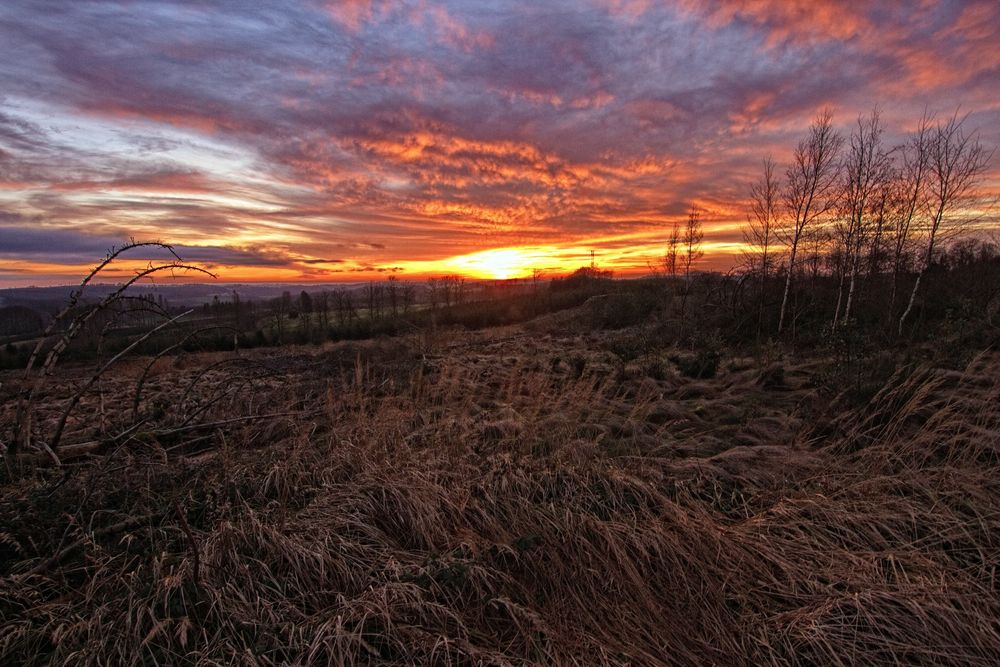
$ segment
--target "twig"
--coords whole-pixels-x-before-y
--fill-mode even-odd
[[[203,327],[189,333],[175,343],[163,349],[152,358],[145,367],[136,384],[132,404],[133,419],[137,419],[139,411],[142,390],[145,382],[154,365],[162,358],[173,351],[185,345],[188,341],[204,332],[223,329],[232,331],[235,337],[239,332],[233,327],[220,325],[218,326]]]
[[[318,414],[318,411],[300,411],[294,412],[273,413],[260,415],[249,415],[219,421],[185,425],[177,428],[156,430],[144,432],[145,435],[156,437],[169,436],[205,428],[213,428],[229,424],[256,420],[283,417],[305,416]],[[110,440],[95,440],[67,445],[62,448],[65,458],[75,458],[89,453],[105,444],[112,443],[118,440],[138,426],[136,426]],[[38,461],[37,456],[32,456],[32,460]],[[175,447],[171,447],[165,451],[171,451]]]
[[[57,450],[65,425],[70,413],[82,397],[94,384],[110,366],[160,330],[191,313],[194,309],[190,309],[164,322],[150,330],[109,360],[96,371],[82,389],[75,393],[70,402],[61,415],[48,447],[54,452]]]
[[[169,435],[204,428],[208,428],[245,421],[291,416],[303,416],[311,414],[315,414],[319,411],[300,411],[296,412],[273,413],[261,415],[250,415],[213,422],[186,425],[173,429],[159,430],[151,433],[158,436]]]

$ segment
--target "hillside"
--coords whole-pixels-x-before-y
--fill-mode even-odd
[[[63,467],[2,486],[0,662],[17,664],[150,662],[294,664],[947,664],[990,665],[1000,660],[1000,602],[994,573],[1000,556],[1000,356],[982,353],[960,371],[903,363],[868,404],[845,393],[825,356],[720,357],[715,374],[691,372],[690,354],[670,348],[634,355],[614,352],[639,330],[561,334],[566,325],[544,320],[474,333],[442,330],[373,342],[166,358],[152,368],[134,412],[136,383],[149,360],[137,359],[109,376],[66,426]],[[80,366],[50,387],[45,405],[57,406],[89,374]]]

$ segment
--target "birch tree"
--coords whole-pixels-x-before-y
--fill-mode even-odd
[[[743,240],[746,248],[744,252],[748,269],[759,277],[757,335],[760,336],[764,315],[766,285],[774,259],[772,246],[775,240],[775,233],[778,222],[779,196],[779,185],[775,176],[773,160],[768,156],[763,162],[763,173],[760,179],[750,186],[750,198],[747,225],[743,232]]]
[[[779,314],[778,334],[783,330],[800,245],[807,230],[829,211],[834,203],[834,194],[838,173],[837,157],[843,144],[843,137],[832,127],[832,113],[825,111],[811,124],[808,137],[800,142],[795,150],[792,163],[786,171],[786,185],[783,200],[790,219],[786,237],[788,252],[787,272]]]
[[[900,276],[908,259],[912,238],[913,222],[920,213],[926,209],[927,193],[926,183],[929,164],[930,144],[933,129],[930,117],[926,112],[921,118],[916,128],[900,151],[901,161],[900,169],[897,173],[893,212],[892,279],[889,307],[889,318],[894,316]]]
[[[842,209],[846,218],[842,224],[842,234],[844,243],[845,263],[841,276],[840,285],[834,319],[835,326],[841,311],[845,280],[848,285],[841,323],[845,323],[849,320],[855,295],[865,247],[874,241],[874,227],[881,222],[879,207],[880,201],[879,195],[891,176],[891,159],[884,148],[882,140],[883,131],[878,110],[874,110],[868,118],[858,117],[856,128],[851,134],[846,158],[841,171],[843,175]]]
[[[989,163],[992,153],[985,150],[974,132],[967,132],[963,126],[967,117],[958,118],[957,112],[950,119],[937,123],[930,136],[928,150],[926,211],[922,231],[924,242],[918,271],[906,308],[899,319],[898,332],[901,336],[907,318],[914,306],[925,272],[932,262],[942,236],[946,232],[955,230],[970,214],[967,208],[975,203],[977,186]]]

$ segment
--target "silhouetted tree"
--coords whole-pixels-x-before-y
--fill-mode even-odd
[[[799,143],[794,153],[792,165],[786,171],[787,181],[784,196],[784,204],[790,216],[790,227],[785,235],[789,250],[786,278],[779,314],[778,333],[783,330],[790,292],[800,245],[807,230],[831,209],[835,201],[833,196],[838,176],[837,157],[843,142],[842,136],[833,129],[831,112],[825,111],[811,124],[808,137]]]
[[[925,113],[921,118],[915,130],[900,150],[902,164],[897,174],[894,195],[892,261],[892,280],[888,313],[890,317],[894,315],[900,276],[908,263],[913,239],[912,234],[913,221],[919,216],[926,205],[926,184],[929,165],[930,147],[933,130],[930,116]]]
[[[394,317],[398,316],[400,301],[400,292],[398,282],[398,278],[395,276],[388,276],[386,284],[386,290],[391,310]]]
[[[678,271],[678,263],[681,240],[681,225],[679,221],[675,220],[672,222],[670,234],[667,240],[667,246],[662,261],[665,273],[670,279],[676,278]]]
[[[842,171],[841,212],[844,218],[837,226],[843,249],[845,261],[840,278],[837,302],[833,320],[835,326],[841,316],[841,309],[846,281],[847,291],[841,322],[849,320],[855,296],[865,248],[873,241],[876,222],[880,220],[879,205],[879,195],[891,179],[891,160],[883,146],[882,139],[883,130],[878,110],[873,110],[868,118],[858,117],[856,129],[851,133],[847,154]]]
[[[702,249],[703,233],[700,210],[692,207],[689,211],[681,240],[684,252],[682,258],[684,270],[685,284],[681,310],[682,318],[686,310],[686,304],[691,288],[691,273],[693,266],[705,255]]]
[[[405,313],[409,312],[416,302],[416,286],[411,282],[404,282],[401,291],[401,295],[403,311]]]
[[[774,166],[771,157],[766,157],[763,162],[763,173],[760,180],[751,185],[749,211],[747,215],[747,225],[743,232],[745,265],[748,271],[758,275],[758,310],[757,335],[760,335],[763,321],[767,280],[770,274],[774,258],[772,247],[778,222],[779,187],[774,172]]]
[[[322,290],[314,300],[314,308],[318,316],[318,325],[324,335],[329,331],[329,318],[330,296],[328,290]]]
[[[975,133],[967,133],[964,128],[965,117],[960,119],[956,112],[949,120],[938,123],[931,134],[928,155],[926,214],[922,231],[925,237],[921,261],[907,306],[899,320],[898,333],[901,334],[906,320],[914,305],[924,274],[933,261],[935,249],[943,232],[952,230],[963,220],[951,218],[953,214],[961,211],[975,195],[975,189],[987,166],[992,155],[983,148]]]

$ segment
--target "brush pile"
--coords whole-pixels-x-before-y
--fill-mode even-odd
[[[818,400],[794,369],[786,369],[780,390],[759,382],[760,368],[733,369],[705,381],[670,373],[658,380],[607,364],[591,349],[578,362],[544,355],[544,343],[515,333],[447,352],[379,363],[375,350],[325,353],[253,376],[260,388],[259,413],[296,415],[225,423],[226,401],[217,401],[198,418],[214,427],[186,435],[176,424],[149,426],[159,416],[144,408],[148,426],[87,460],[5,482],[0,501],[0,664],[484,664],[675,665],[698,664],[999,664],[1000,649],[1000,356],[980,356],[963,373],[923,368],[899,372],[866,408],[817,425],[804,417]],[[156,387],[183,388],[196,369],[175,368],[151,381],[144,403],[155,404]],[[124,406],[135,380],[121,377]]]

